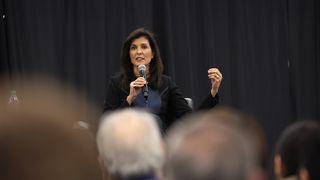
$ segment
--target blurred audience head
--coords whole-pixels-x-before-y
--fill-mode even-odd
[[[320,179],[320,159],[319,155],[320,149],[320,124],[315,121],[299,121],[286,128],[280,136],[276,144],[276,147],[274,161],[275,173],[277,178],[286,178],[291,176],[295,176],[300,179],[303,180],[307,179],[312,180],[316,180]]]
[[[168,174],[168,178],[174,180],[192,180],[196,179],[207,180],[215,179],[222,180],[245,180],[264,179],[265,175],[261,170],[263,165],[261,162],[264,157],[264,144],[258,141],[260,138],[264,140],[263,134],[257,123],[253,119],[234,109],[225,107],[218,107],[207,112],[202,112],[190,116],[182,120],[170,129],[167,137],[168,155],[168,161],[166,165],[166,169]]]
[[[116,111],[103,117],[97,134],[97,141],[101,159],[107,167],[108,171],[111,175],[112,179],[132,179],[151,178],[155,179],[161,175],[162,168],[164,161],[164,149],[160,131],[154,116],[141,110],[133,109],[125,109]]]
[[[15,87],[19,100],[18,104],[10,105],[8,101],[9,96],[7,91],[12,84],[4,79],[1,83],[0,94],[0,180],[22,179],[27,180],[53,180],[60,179],[73,180],[102,179],[101,171],[98,159],[98,153],[93,136],[92,132],[88,130],[89,122],[86,118],[98,118],[95,108],[88,104],[85,99],[72,89],[49,80],[40,80],[31,79],[27,80],[20,80],[18,85]],[[81,111],[85,105],[86,111]]]

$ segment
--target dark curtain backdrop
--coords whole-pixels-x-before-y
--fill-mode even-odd
[[[50,76],[71,84],[82,90],[101,108],[105,96],[106,84],[110,76],[120,69],[119,55],[122,43],[128,33],[138,27],[146,27],[156,33],[165,66],[165,74],[172,76],[186,97],[192,97],[196,106],[209,92],[209,82],[207,78],[207,68],[216,66],[222,71],[224,78],[220,92],[221,104],[236,107],[257,117],[267,134],[270,152],[276,139],[285,126],[298,119],[309,118],[320,119],[320,26],[320,9],[319,0],[146,0],[0,0],[6,12],[6,21],[1,21],[1,73],[17,74],[22,77],[30,73]]]
[[[1,75],[8,74],[10,69],[9,67],[7,55],[7,43],[6,34],[5,17],[5,12],[4,3],[0,0],[0,73]]]

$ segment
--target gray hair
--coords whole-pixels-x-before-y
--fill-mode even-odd
[[[125,109],[116,111],[103,117],[97,134],[97,142],[100,155],[110,173],[120,175],[121,177],[125,177],[150,173],[154,173],[162,169],[164,161],[164,150],[162,144],[162,139],[160,131],[154,116],[142,110],[132,109]]]
[[[250,172],[252,172],[255,165],[255,157],[256,152],[253,144],[251,138],[231,124],[222,121],[224,117],[215,116],[213,113],[201,114],[193,115],[186,119],[169,131],[167,139],[168,151],[168,161],[167,168],[170,178],[176,180],[182,180],[201,179],[205,180],[209,179],[230,180],[236,179],[241,180],[248,179]]]

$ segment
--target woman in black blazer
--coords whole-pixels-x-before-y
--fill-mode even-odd
[[[177,86],[170,77],[163,75],[163,66],[158,45],[152,33],[143,28],[139,28],[130,33],[123,45],[121,54],[122,68],[120,73],[112,77],[108,85],[107,90],[106,99],[104,105],[104,112],[115,109],[127,107],[145,107],[160,118],[163,131],[177,119],[185,114],[192,111]],[[210,93],[208,96],[200,106],[199,109],[206,109],[214,107],[219,101],[218,94],[217,95],[222,79],[222,75],[217,68],[210,68],[208,71],[208,76],[211,82],[211,88]],[[141,93],[143,91],[147,91],[147,94]]]

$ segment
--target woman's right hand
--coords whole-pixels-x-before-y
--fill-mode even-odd
[[[128,96],[127,97],[127,101],[129,104],[130,106],[133,101],[138,95],[141,91],[143,86],[148,83],[147,82],[143,77],[138,77],[138,78],[130,83],[130,92]]]

